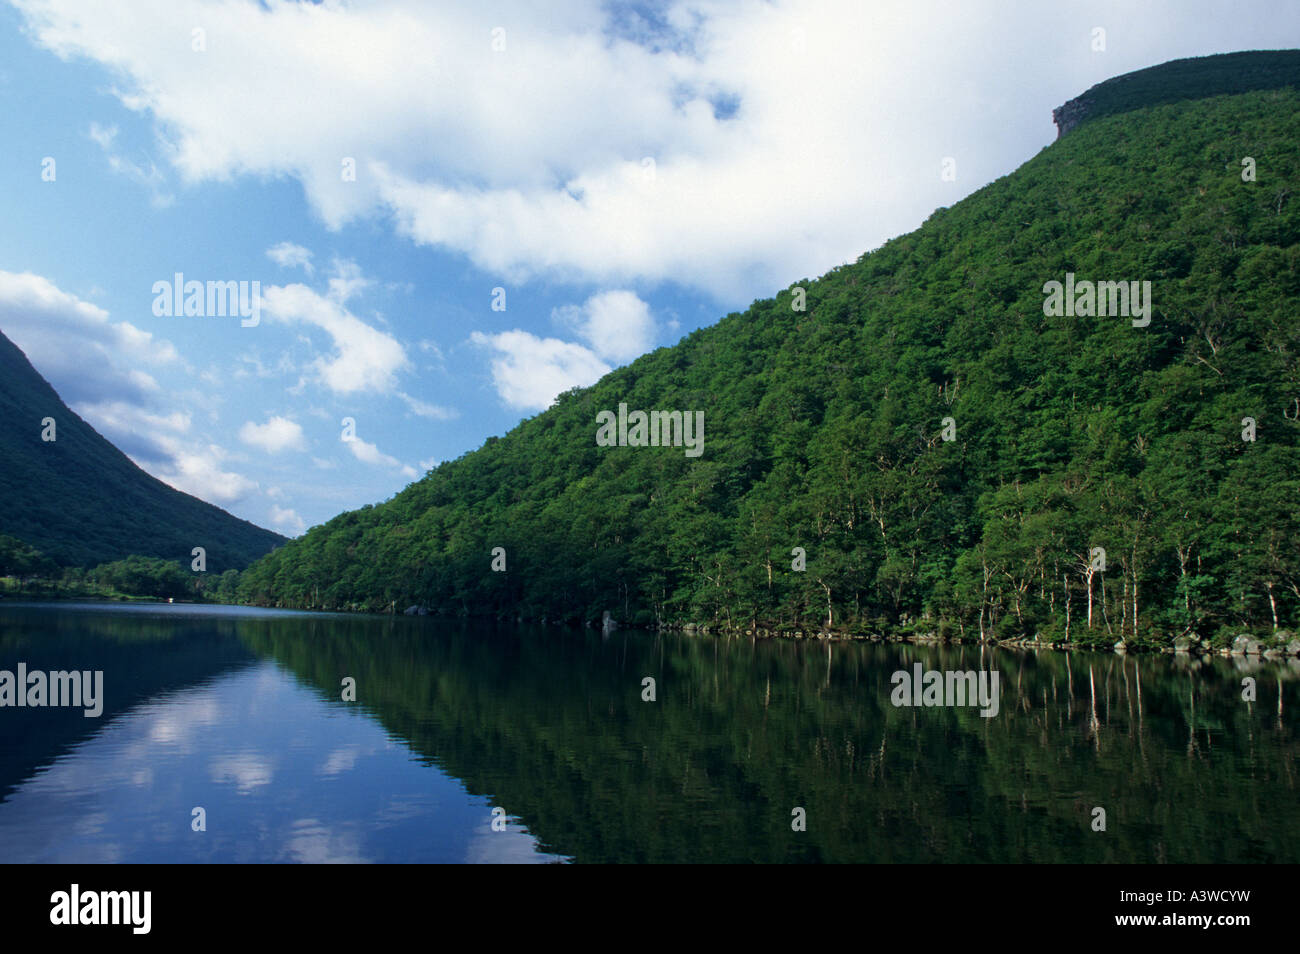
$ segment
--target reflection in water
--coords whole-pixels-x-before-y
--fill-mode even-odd
[[[276,665],[240,648],[229,618],[216,634],[193,630],[185,620],[177,636],[210,649],[216,675],[194,673],[191,685],[164,689],[146,701],[114,706],[99,720],[78,719],[93,726],[85,738],[71,722],[68,742],[27,760],[46,762],[25,778],[5,778],[8,795],[0,807],[0,857],[9,862],[482,862],[546,860],[518,819],[509,819],[504,832],[492,830],[489,800],[468,795],[458,780],[427,767],[362,709],[326,702]],[[145,676],[148,655],[159,651],[155,627],[168,619],[82,614],[66,640],[41,633],[39,618],[27,613],[14,628],[7,612],[0,619],[0,668],[12,667],[11,658],[66,658],[94,650],[108,684]],[[24,746],[8,716],[58,719],[67,712],[0,710],[0,747],[8,754]],[[194,808],[203,808],[206,831],[192,831]],[[129,621],[139,621],[142,631],[133,635]]]
[[[433,620],[177,607],[105,612],[63,606],[0,609],[0,667],[104,668],[106,711],[98,721],[56,710],[0,710],[0,855],[13,860],[349,861],[519,861],[566,857],[581,861],[1012,861],[1158,862],[1295,861],[1300,855],[1295,732],[1297,666],[1145,657],[1015,653],[971,647],[802,643],[459,625]],[[1002,697],[997,716],[982,719],[978,709],[891,706],[891,675],[918,662],[928,670],[998,670]],[[193,807],[206,810],[207,832],[189,830]],[[343,678],[356,679],[357,703],[341,702]],[[1246,674],[1258,681],[1258,702],[1241,699]],[[1107,832],[1091,831],[1093,808],[1106,808]],[[505,832],[492,830],[493,806],[510,813]],[[807,831],[790,830],[794,808],[806,809]],[[656,679],[656,701],[641,700],[644,677]]]

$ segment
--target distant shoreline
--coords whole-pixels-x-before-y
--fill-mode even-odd
[[[1054,639],[943,636],[926,632],[901,632],[887,635],[879,632],[848,632],[811,628],[753,627],[745,629],[707,624],[686,623],[649,626],[618,624],[614,628],[648,633],[669,632],[692,636],[834,642],[907,643],[917,645],[983,646],[992,648],[1119,654],[1157,654],[1281,661],[1300,658],[1300,637],[1286,629],[1272,634],[1238,635],[1230,645],[1215,645],[1210,639],[1185,636],[1116,641],[1107,645],[1109,636],[1084,642],[1066,642]],[[420,614],[332,609],[264,606],[260,604],[206,599],[180,599],[122,594],[86,593],[58,589],[0,593],[0,602],[64,602],[226,606],[366,616],[408,616],[427,619],[494,622],[502,625],[511,622],[494,616],[471,617],[448,617],[430,613]],[[576,622],[572,620],[516,620],[520,623],[576,629],[600,629],[599,621]]]

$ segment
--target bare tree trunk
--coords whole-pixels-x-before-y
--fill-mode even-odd
[[[1092,628],[1093,602],[1092,583],[1093,573],[1090,567],[1086,575],[1087,589],[1087,626],[1090,631]]]
[[[1108,633],[1113,635],[1113,631],[1109,622],[1107,604],[1104,573],[1100,579],[1101,591],[1101,606],[1104,620]]]
[[[1069,637],[1071,617],[1071,596],[1068,584],[1068,575],[1063,575],[1063,583],[1065,591],[1065,641],[1069,643]]]
[[[1132,602],[1133,616],[1133,635],[1136,640],[1138,636],[1139,607],[1138,555],[1137,550],[1138,540],[1136,532],[1135,534],[1132,551],[1131,564],[1133,579],[1133,598]]]
[[[1125,634],[1127,620],[1128,598],[1128,575],[1126,571],[1122,575],[1121,622],[1120,636],[1122,640]]]

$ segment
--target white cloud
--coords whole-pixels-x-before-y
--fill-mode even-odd
[[[106,127],[92,121],[88,131],[88,136],[103,150],[107,151],[111,149],[114,141],[118,133],[118,129],[115,125]]]
[[[411,366],[403,347],[394,337],[365,323],[345,307],[347,299],[369,283],[352,263],[336,263],[336,274],[329,281],[330,292],[323,296],[304,285],[273,286],[262,293],[262,309],[274,319],[288,323],[297,322],[322,329],[330,336],[333,346],[332,354],[318,358],[313,365],[319,380],[334,393],[347,395],[362,392],[390,393],[396,389],[397,374]]]
[[[191,416],[183,412],[159,414],[124,401],[106,401],[95,404],[78,404],[73,409],[135,463],[153,476],[176,489],[220,506],[226,506],[243,501],[259,488],[258,482],[225,467],[224,461],[229,455],[222,447],[202,436],[191,434]]]
[[[1229,16],[1208,0],[1164,0],[1098,8],[1114,41],[1105,56],[1089,51],[1090,19],[1069,4],[981,0],[677,0],[659,9],[653,23],[630,5],[581,0],[557,4],[508,3],[492,21],[473,5],[428,4],[418,0],[259,4],[229,0],[142,0],[124,5],[52,0],[14,0],[36,42],[64,57],[85,56],[111,69],[115,93],[129,109],[148,115],[183,181],[222,181],[238,176],[293,176],[322,220],[334,229],[361,215],[385,215],[415,241],[461,253],[482,268],[512,277],[544,274],[610,285],[671,280],[722,297],[746,297],[844,262],[909,227],[958,194],[937,175],[942,157],[957,157],[964,192],[997,177],[1054,136],[1048,111],[1101,79],[1174,57],[1278,45],[1276,23],[1287,22],[1285,4],[1268,4],[1253,16]],[[190,49],[190,29],[201,22],[207,32],[207,52]],[[492,50],[490,29],[506,27],[506,50]],[[341,176],[343,158],[355,159],[356,181]]]
[[[274,366],[269,366],[263,363],[259,355],[251,351],[236,357],[238,364],[233,368],[232,375],[238,379],[245,379],[250,377],[267,378],[292,374],[297,369],[287,353],[282,352]]]
[[[312,253],[308,248],[286,241],[266,249],[267,256],[278,265],[288,268],[301,267],[310,275],[315,271],[312,262]]]
[[[364,463],[396,469],[404,476],[409,477],[419,476],[413,468],[382,452],[376,445],[355,437],[343,442],[356,458]]]
[[[470,339],[473,343],[492,348],[497,354],[491,364],[494,383],[499,396],[510,407],[525,410],[542,410],[549,406],[559,394],[573,387],[592,384],[611,370],[594,352],[580,345],[551,338],[542,339],[528,332],[518,329],[490,335],[475,331]]]
[[[0,271],[0,330],[16,344],[68,404],[123,400],[141,403],[160,389],[155,378],[140,365],[163,367],[180,360],[174,346],[129,323],[111,321],[106,310],[59,289],[50,281],[36,274]]]
[[[358,292],[372,285],[373,281],[363,276],[360,266],[355,261],[336,259],[332,262],[334,271],[328,282],[328,298],[341,303],[347,301]]]
[[[169,463],[152,471],[155,476],[177,489],[218,505],[227,506],[243,500],[259,488],[258,482],[235,472],[223,469],[222,463],[227,453],[215,443],[196,447],[183,447],[173,444]]]
[[[276,453],[286,450],[306,450],[306,443],[301,426],[294,421],[280,416],[273,416],[266,423],[260,425],[250,421],[244,423],[239,432],[240,439],[245,443],[262,449],[268,453]]]
[[[276,504],[272,504],[270,513],[272,524],[284,531],[290,536],[300,535],[306,528],[305,521],[291,508],[282,508]]]
[[[103,436],[140,466],[157,470],[156,466],[170,463],[181,439],[191,430],[191,415],[184,412],[158,413],[125,400],[106,400],[97,402],[79,402],[70,407]]]
[[[588,343],[596,354],[608,361],[618,363],[626,362],[644,353],[653,346],[658,330],[647,303],[633,292],[624,290],[612,290],[593,295],[581,306],[565,306],[554,310],[553,317],[569,326]]]
[[[560,393],[573,387],[590,385],[611,370],[611,364],[623,363],[642,354],[653,345],[658,329],[647,304],[632,291],[614,290],[594,294],[581,306],[565,306],[555,309],[551,316],[583,338],[590,347],[553,338],[541,338],[521,329],[494,334],[472,333],[470,341],[492,349],[496,355],[491,364],[493,380],[498,395],[509,407],[525,410],[541,410],[549,406]]]
[[[174,347],[129,323],[112,321],[105,310],[62,290],[40,275],[0,271],[0,329],[23,350],[39,373],[49,381],[66,404],[143,469],[174,488],[222,506],[241,501],[258,488],[257,482],[224,467],[225,450],[205,437],[191,433],[192,419],[187,410],[156,411],[164,396],[156,380],[138,364],[167,368],[181,361]]]
[[[167,178],[152,160],[147,160],[147,166],[126,158],[113,148],[118,132],[117,126],[104,127],[92,121],[87,134],[104,152],[110,167],[114,172],[124,176],[149,190],[152,205],[156,208],[166,208],[174,204],[175,196],[162,188]]]
[[[427,403],[404,393],[399,393],[399,397],[406,403],[411,412],[419,416],[437,420],[451,420],[458,416],[457,412],[453,409]]]

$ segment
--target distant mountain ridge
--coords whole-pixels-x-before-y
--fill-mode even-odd
[[[64,404],[60,397],[13,342],[0,334],[0,533],[18,538],[64,566],[90,566],[134,555],[159,557],[190,565],[192,548],[204,547],[208,573],[240,569],[284,542],[285,538],[175,489],[146,473]],[[53,418],[55,441],[42,440],[43,419]]]

